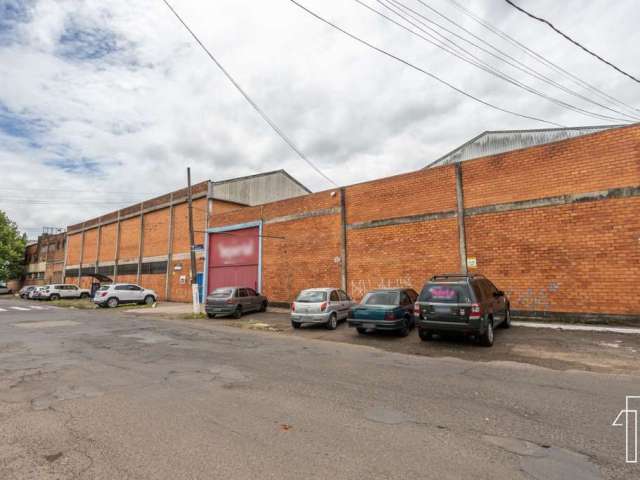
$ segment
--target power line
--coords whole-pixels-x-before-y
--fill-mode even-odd
[[[640,83],[639,79],[617,67],[617,66],[598,55],[564,33],[547,20],[537,16],[525,10],[510,0],[505,0],[505,2],[526,15],[549,26],[553,30],[569,41],[597,59],[624,75],[636,82]]]
[[[174,15],[190,34],[208,56],[216,65],[233,85],[241,94],[245,99],[263,119],[282,139],[293,151],[315,171],[335,187],[339,186],[335,182],[320,170],[311,160],[306,157],[263,110],[255,103],[230,74],[208,49],[180,16],[167,0],[162,0]]]
[[[470,18],[495,35],[507,41],[535,60],[552,69],[566,78],[606,100],[613,102],[640,114],[640,110],[608,94],[574,74],[531,49],[508,34],[489,23],[455,0],[447,0],[452,4]],[[451,22],[448,18],[444,18]]]
[[[440,37],[446,42],[450,43],[456,51],[439,42],[435,37],[426,30],[409,19],[402,13],[380,0],[375,0],[381,5],[389,10],[405,21],[430,37],[433,41],[414,31],[413,30],[389,17],[382,12],[373,8],[360,0],[353,0],[359,4],[425,41],[486,72],[528,92],[545,99],[557,105],[568,109],[577,113],[603,120],[613,120],[621,122],[629,122],[628,119],[620,118],[589,111],[550,96],[540,91],[521,82],[515,78],[493,67],[471,52],[461,47],[457,44],[431,28],[419,18],[409,14],[412,18]],[[403,5],[398,1],[390,0],[395,4]],[[472,59],[465,58],[465,54]],[[413,12],[409,7],[404,7]]]
[[[505,108],[500,107],[464,91],[459,88],[440,78],[434,74],[425,70],[418,66],[370,43],[353,34],[324,18],[299,3],[295,0],[288,0],[292,3],[315,18],[337,30],[358,42],[415,70],[424,74],[440,83],[445,85],[463,95],[489,107],[512,115],[553,125],[557,127],[564,127],[564,126],[547,120],[509,110]]]
[[[640,120],[640,116],[635,115],[631,115],[622,111],[614,109],[595,100],[579,93],[554,80],[548,76],[541,73],[509,54],[462,26],[422,0],[416,0],[423,6],[483,44],[488,46],[491,50],[485,48],[414,10],[397,0],[389,0],[394,4],[402,8],[411,12],[430,24],[435,26],[470,45],[520,71],[536,79],[544,82],[557,88],[570,95],[615,113],[629,118],[635,121]],[[445,37],[434,30],[430,29],[440,36]]]

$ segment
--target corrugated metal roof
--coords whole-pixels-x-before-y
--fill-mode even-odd
[[[426,168],[456,163],[472,159],[506,152],[532,146],[545,144],[619,127],[625,125],[608,125],[604,126],[595,126],[526,130],[486,131],[477,136],[431,163]]]

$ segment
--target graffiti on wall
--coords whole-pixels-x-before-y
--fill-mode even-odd
[[[413,284],[410,276],[402,276],[404,277],[368,279],[355,280],[351,280],[350,287],[350,293],[355,298],[362,298],[368,291],[381,288],[405,288],[412,287]]]
[[[559,290],[560,286],[559,282],[551,282],[545,287],[539,289],[529,288],[523,293],[516,297],[518,308],[522,308],[526,310],[531,310],[547,312],[552,303],[553,294]]]

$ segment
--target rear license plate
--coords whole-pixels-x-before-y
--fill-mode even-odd
[[[377,326],[373,323],[364,323],[363,326],[364,328],[369,329],[373,329]]]
[[[448,307],[435,307],[435,311],[436,313],[449,314],[451,311],[452,310]]]

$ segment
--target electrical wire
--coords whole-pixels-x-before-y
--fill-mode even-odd
[[[338,187],[337,183],[320,170],[304,153],[302,153],[288,137],[275,123],[250,97],[231,75],[203,43],[199,38],[181,17],[167,0],[162,0],[165,4],[184,27],[191,35],[207,55],[216,65],[245,99],[263,119],[281,138],[293,151],[315,171],[329,182],[332,186]]]
[[[513,85],[537,96],[545,99],[557,105],[568,109],[577,113],[601,120],[612,120],[620,122],[628,123],[630,120],[589,111],[550,96],[521,82],[515,78],[493,67],[471,52],[459,46],[459,45],[432,29],[419,18],[411,17],[420,23],[452,45],[453,49],[441,43],[437,39],[421,26],[408,19],[405,15],[381,0],[375,0],[381,5],[389,10],[408,23],[427,35],[435,41],[430,40],[402,24],[398,22],[360,0],[353,0],[357,3],[425,41],[484,71]]]
[[[634,81],[640,84],[640,80],[634,76],[626,72],[612,63],[606,60],[599,55],[590,50],[560,30],[547,20],[531,13],[519,6],[510,0],[505,0],[505,2],[517,10],[534,19],[545,24],[557,33],[581,49],[610,67]]]
[[[483,19],[470,10],[456,0],[447,0],[465,15],[495,35],[510,43],[517,48],[530,57],[575,83],[580,86],[599,96],[607,101],[610,101],[637,113],[640,113],[640,109],[632,106],[608,94],[557,64],[536,52],[508,34]],[[446,20],[455,24],[456,23],[441,14],[436,12]],[[476,38],[481,39],[462,27],[458,27],[463,29]],[[417,0],[421,3],[426,6],[421,0]]]
[[[490,50],[476,43],[453,31],[397,0],[389,0],[394,4],[403,9],[410,12],[424,21],[448,33],[500,61],[526,74],[527,75],[559,89],[568,94],[619,115],[622,115],[634,121],[640,120],[640,116],[636,115],[631,115],[625,112],[614,109],[557,82],[550,77],[539,72],[482,38],[467,29],[429,5],[422,0],[416,0],[423,6],[490,48]],[[428,28],[439,36],[446,37],[425,25]]]
[[[523,118],[537,121],[559,127],[564,127],[563,125],[543,119],[509,110],[491,103],[464,91],[448,82],[416,65],[393,54],[366,41],[342,28],[328,20],[294,0],[288,0],[292,3],[315,18],[337,30],[356,41],[417,71],[431,78],[465,96],[479,103],[499,111]]]

